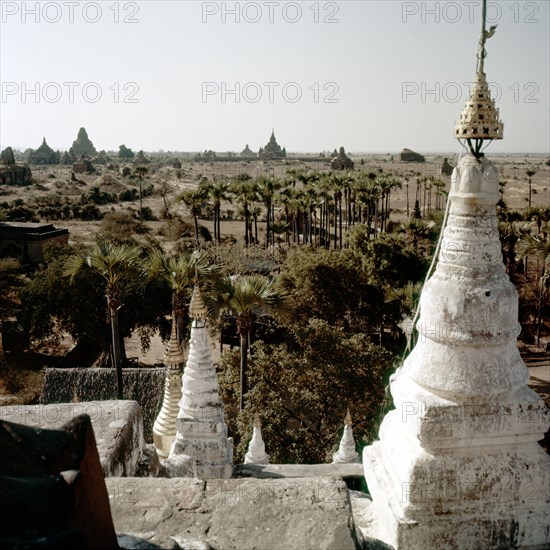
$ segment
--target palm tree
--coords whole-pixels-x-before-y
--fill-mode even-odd
[[[413,218],[408,221],[408,222],[399,224],[401,231],[406,233],[411,240],[412,245],[415,252],[417,251],[419,242],[421,239],[425,239],[429,237],[431,230],[431,228],[429,224],[423,221]]]
[[[261,315],[280,316],[284,315],[286,309],[285,296],[272,280],[259,274],[239,277],[224,277],[216,282],[212,298],[208,301],[211,317],[218,318],[223,311],[229,312],[236,320],[240,338],[240,410],[244,410],[245,396],[247,389],[247,357],[249,341],[249,335],[255,317]]]
[[[218,267],[210,263],[205,253],[201,251],[195,251],[191,254],[186,253],[173,257],[168,257],[159,249],[154,249],[150,254],[146,263],[146,274],[148,279],[160,278],[172,288],[172,310],[177,326],[179,343],[183,345],[185,338],[185,319],[188,313],[189,301],[197,275],[205,277],[211,277],[218,273]]]
[[[142,214],[142,180],[144,175],[148,172],[148,167],[141,165],[139,165],[134,168],[134,175],[137,175],[139,178],[139,213],[140,221],[143,221]]]
[[[250,213],[251,204],[257,199],[257,188],[256,184],[250,181],[251,177],[246,174],[244,174],[238,177],[231,183],[230,190],[241,204],[243,210],[245,222],[245,245],[248,246],[251,240]]]
[[[550,288],[550,233],[543,232],[535,236],[525,232],[520,241],[520,252],[524,255],[534,255],[541,264],[539,283],[539,288],[537,308],[537,345],[540,345],[540,336],[542,321],[542,308],[544,299]]]
[[[510,278],[513,280],[515,275],[516,267],[516,247],[519,240],[524,234],[524,231],[527,229],[526,222],[508,221],[498,223],[499,234],[502,246],[503,254],[506,264],[506,270]]]
[[[195,236],[197,246],[199,243],[198,217],[202,212],[203,205],[206,198],[206,194],[204,188],[200,189],[184,191],[176,200],[181,201],[187,206],[194,220]]]
[[[526,170],[526,174],[528,178],[528,207],[531,208],[532,198],[532,176],[536,174],[536,170],[532,168],[530,168]]]
[[[118,311],[123,305],[120,300],[120,282],[126,270],[137,265],[141,256],[141,250],[138,246],[112,244],[108,242],[100,242],[87,249],[72,255],[67,259],[64,265],[64,275],[70,277],[71,283],[78,274],[87,269],[94,271],[103,277],[107,283],[105,292],[112,335],[112,356],[117,378],[117,399],[123,399],[123,388],[121,354],[121,346]]]
[[[266,247],[268,247],[272,244],[271,235],[271,228],[274,221],[274,198],[277,192],[282,189],[283,186],[281,181],[272,177],[265,178],[267,177],[260,176],[256,181],[258,188],[258,192],[264,203],[266,210]]]
[[[207,197],[212,198],[214,209],[214,240],[219,243],[221,238],[221,226],[220,222],[221,218],[221,201],[230,201],[231,197],[229,191],[229,183],[225,176],[214,176],[214,180],[210,181],[206,179],[202,180],[198,187],[202,188],[205,192]]]

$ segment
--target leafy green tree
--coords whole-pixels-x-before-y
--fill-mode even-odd
[[[119,310],[122,306],[120,291],[120,283],[126,269],[135,266],[140,260],[140,249],[136,246],[111,244],[107,242],[99,242],[86,250],[78,252],[68,258],[65,263],[64,275],[71,278],[71,283],[79,273],[85,270],[92,270],[105,279],[106,283],[105,296],[106,296],[112,335],[113,361],[117,376],[117,399],[123,399],[122,362],[121,351],[121,337],[119,327]]]
[[[127,148],[124,144],[119,146],[118,158],[123,159],[130,159],[134,158],[135,154],[130,148]]]
[[[415,283],[423,280],[428,268],[427,260],[408,246],[399,236],[388,234],[381,234],[374,239],[366,239],[367,228],[364,226],[356,226],[349,232],[350,248],[361,262],[370,283],[381,288],[392,288],[401,287],[410,282]]]
[[[310,318],[323,319],[333,326],[339,326],[353,332],[372,332],[374,327],[378,326],[382,318],[384,292],[370,284],[361,264],[353,254],[348,251],[314,249],[305,247],[293,251],[288,257],[281,269],[280,284],[288,295],[289,311],[288,315],[294,322],[305,326]]]
[[[267,449],[273,463],[326,463],[340,438],[343,420],[349,405],[354,421],[354,434],[361,447],[375,438],[380,418],[380,409],[384,400],[384,389],[395,358],[381,347],[373,345],[364,334],[349,335],[343,328],[336,328],[321,320],[314,319],[304,326],[293,325],[291,339],[287,344],[274,346],[261,342],[255,343],[249,371],[251,386],[244,409],[238,417],[227,415],[231,433],[236,437],[236,460],[242,460],[250,438],[250,428],[254,414],[258,413],[262,419],[262,430]],[[222,398],[226,404],[236,406],[238,395],[239,364],[238,353],[226,352],[222,357],[220,388]]]
[[[285,296],[276,283],[266,277],[258,275],[237,277],[224,277],[216,281],[208,303],[211,316],[217,320],[223,311],[227,311],[236,319],[240,340],[240,395],[239,402],[240,410],[244,409],[245,396],[248,389],[247,378],[247,367],[249,336],[255,317],[262,315],[268,315],[278,317],[284,316],[286,309]]]

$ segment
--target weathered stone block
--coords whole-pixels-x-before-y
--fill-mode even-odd
[[[54,404],[49,405],[16,406],[0,407],[0,418],[11,422],[44,428],[56,429],[80,414],[86,414],[90,416],[96,439],[97,447],[102,468],[105,476],[129,476],[134,474],[144,446],[143,431],[143,423],[139,405],[132,401],[96,401],[94,402]]]
[[[356,535],[347,488],[342,479],[327,477],[301,479],[256,479],[202,480],[183,478],[168,479],[112,478],[107,480],[115,528],[119,536],[119,542],[124,549],[125,540],[134,545],[137,540],[164,548],[173,548],[173,541],[187,541],[185,548],[197,548],[290,550],[352,550],[360,547]],[[133,538],[121,538],[122,533]]]

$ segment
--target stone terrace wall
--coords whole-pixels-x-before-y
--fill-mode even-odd
[[[116,399],[116,373],[114,369],[94,368],[87,369],[46,369],[41,400],[42,404],[79,402],[111,400]],[[132,369],[123,369],[124,399],[138,401],[141,408],[143,419],[145,441],[149,443],[153,440],[152,427],[161,407],[164,389],[165,368],[134,368]]]

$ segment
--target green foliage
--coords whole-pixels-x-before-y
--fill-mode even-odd
[[[135,243],[133,235],[140,233],[140,222],[129,213],[127,212],[108,212],[105,215],[100,225],[101,236],[105,239],[113,242],[122,243]]]
[[[108,353],[111,337],[107,313],[106,292],[107,280],[96,271],[86,268],[75,273],[72,285],[64,275],[67,259],[77,253],[81,253],[86,258],[86,252],[80,248],[67,247],[52,250],[45,264],[38,269],[23,290],[21,295],[22,305],[20,319],[33,340],[41,341],[50,340],[58,340],[64,330],[79,344],[92,344],[98,355]],[[166,313],[170,311],[170,294],[164,286],[154,281],[143,284],[143,273],[137,264],[121,273],[118,282],[120,301],[122,305],[120,312],[120,329],[123,337],[129,337],[135,329],[142,335],[142,345],[147,346],[153,330],[160,329],[163,335],[167,335],[168,325],[165,319]]]
[[[291,343],[275,346],[262,343],[255,344],[249,367],[250,390],[247,395],[245,410],[237,418],[229,413],[226,417],[232,435],[236,437],[236,460],[242,461],[250,438],[254,413],[260,413],[264,438],[273,463],[321,463],[329,461],[331,453],[339,443],[347,407],[349,406],[354,420],[354,433],[357,441],[371,441],[375,436],[378,425],[380,408],[384,399],[384,390],[394,358],[381,348],[370,343],[365,335],[357,334],[350,336],[341,328],[335,328],[320,320],[313,320],[303,327],[293,326]],[[237,352],[225,352],[222,357],[220,380],[221,395],[230,412],[234,411],[238,402],[239,356]]]
[[[344,327],[348,330],[369,332],[380,323],[383,312],[384,293],[368,282],[368,274],[364,271],[360,260],[347,250],[316,250],[309,247],[292,252],[281,269],[280,285],[289,294],[289,315],[295,322],[305,324],[311,318],[323,319],[333,326]]]
[[[11,258],[2,258],[0,261],[0,327],[3,320],[9,319],[11,317],[15,316],[17,310],[19,298],[19,292],[24,283],[24,278],[21,272],[21,266],[18,260]]]
[[[409,282],[415,283],[423,280],[428,268],[427,260],[406,245],[400,237],[383,233],[374,239],[368,239],[365,226],[356,226],[350,233],[349,240],[351,249],[355,252],[360,260],[370,283],[381,288],[391,288],[402,287]]]
[[[118,158],[123,159],[130,159],[134,158],[135,154],[130,148],[127,148],[124,144],[119,146]]]
[[[83,193],[81,197],[81,204],[87,204],[91,203],[94,204],[99,205],[111,203],[117,201],[117,197],[116,194],[106,192],[102,191],[97,186],[93,186],[88,193]]]
[[[139,194],[136,189],[126,189],[120,193],[118,197],[120,201],[132,201],[136,200],[139,196]]]

